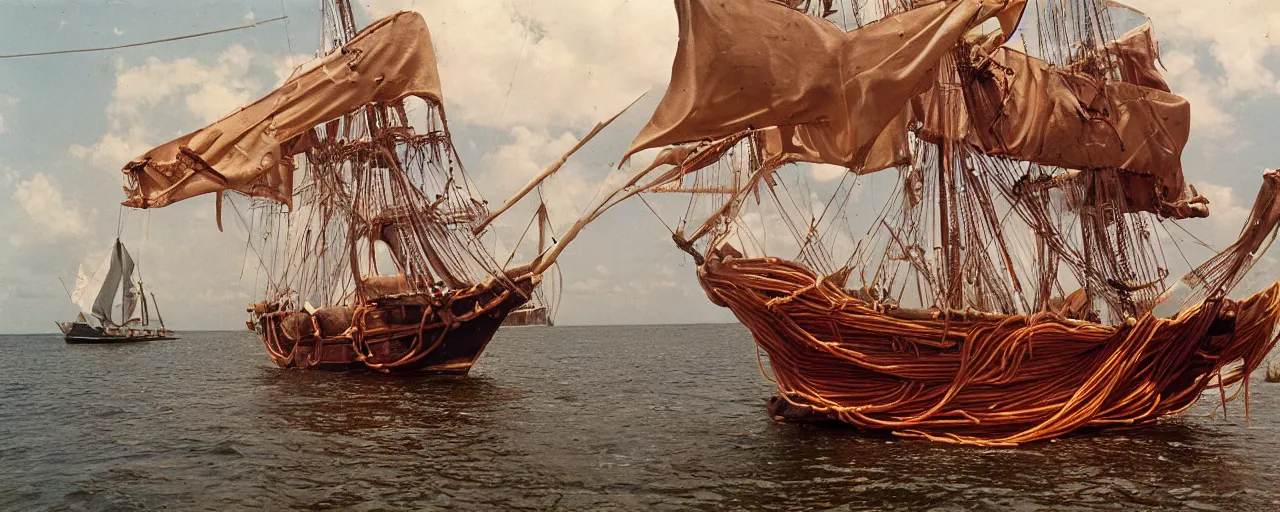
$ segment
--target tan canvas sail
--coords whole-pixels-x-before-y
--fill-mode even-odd
[[[852,160],[823,149],[833,147],[828,133],[823,125],[801,125],[777,127],[766,130],[762,152],[766,158],[778,156],[778,165],[794,162],[804,162],[845,166],[861,175],[909,164],[911,160],[908,124],[912,118],[910,109],[904,109],[885,126],[862,158]]]
[[[404,12],[376,21],[344,46],[344,51],[325,56],[316,67],[296,76],[260,100],[211,125],[153,149],[124,166],[134,188],[126,189],[125,206],[144,208],[161,207],[196,195],[233,190],[252,196],[268,198],[292,206],[293,167],[288,158],[302,150],[305,141],[298,138],[304,132],[367,104],[393,102],[413,95],[440,104],[442,92],[433,49],[425,22],[418,13]]]
[[[990,63],[974,77],[973,85],[966,90],[967,108],[973,124],[973,139],[986,154],[1070,169],[1117,169],[1134,174],[1150,176],[1157,182],[1162,201],[1174,202],[1183,197],[1185,186],[1181,163],[1181,155],[1190,135],[1190,105],[1184,98],[1161,90],[1123,82],[1104,82],[1087,76],[1051,67],[1043,61],[1003,46],[990,54]]]
[[[713,2],[702,0],[676,0],[681,35],[669,89],[648,125],[639,133],[625,156],[649,148],[723,137],[754,128],[806,126],[796,137],[783,136],[784,142],[800,139],[807,161],[819,161],[859,168],[888,123],[901,113],[908,99],[924,92],[936,64],[967,30],[996,14],[1005,2],[990,6],[978,0],[940,1],[902,13],[846,33],[828,22],[811,18],[785,5],[766,1]]]
[[[1152,24],[1147,22],[1129,32],[1107,45],[1105,54],[1111,56],[1120,73],[1122,81],[1171,93],[1170,87],[1157,68],[1160,57],[1158,43],[1154,37]]]

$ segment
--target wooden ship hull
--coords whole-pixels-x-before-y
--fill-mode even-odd
[[[58,325],[64,336],[65,342],[69,344],[107,344],[176,340],[171,331],[146,329],[142,330],[124,329],[121,333],[112,334],[100,327],[96,327],[80,322],[57,322]]]
[[[435,52],[425,18],[416,12],[402,11],[376,20],[357,33],[350,1],[322,1],[322,54],[313,65],[297,68],[283,85],[210,125],[156,147],[126,164],[126,207],[157,208],[204,194],[215,194],[219,230],[225,193],[251,197],[249,227],[266,241],[259,247],[249,244],[267,275],[262,301],[249,305],[247,326],[258,334],[273,361],[284,368],[338,371],[369,370],[387,373],[467,373],[510,313],[539,295],[534,289],[574,234],[547,243],[551,225],[543,203],[534,214],[538,235],[537,255],[525,266],[513,268],[493,255],[487,226],[529,194],[610,121],[601,124],[496,211],[491,211],[456,153],[448,127]]]
[[[895,310],[859,299],[841,288],[842,278],[821,279],[799,264],[774,258],[724,259],[713,257],[699,268],[699,280],[713,303],[731,309],[767,355],[779,393],[770,400],[769,412],[777,421],[838,421],[863,429],[962,444],[1002,446],[1057,437],[1084,428],[1145,424],[1188,409],[1206,390],[1244,383],[1276,343],[1275,330],[1280,321],[1280,283],[1246,299],[1203,302],[1165,320],[1148,315],[1119,327],[1069,319],[1051,311],[1026,317],[979,313]]]
[[[357,306],[326,308],[311,314],[295,311],[275,311],[255,314],[252,323],[273,361],[281,367],[329,371],[358,371],[371,370],[386,373],[414,373],[467,374],[508,314],[528,301],[530,293],[538,278],[527,275],[515,280],[515,290],[491,281],[441,297],[415,293],[373,299]]]

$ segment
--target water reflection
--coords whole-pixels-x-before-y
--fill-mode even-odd
[[[774,424],[767,418],[763,401],[773,390],[757,371],[748,333],[739,326],[647,326],[502,330],[470,377],[395,377],[280,370],[269,363],[253,333],[196,333],[176,342],[107,349],[68,347],[56,338],[0,340],[0,349],[15,356],[0,362],[0,508],[171,509],[627,509],[833,509],[924,510],[1165,509],[1280,510],[1280,458],[1271,446],[1280,420],[1280,386],[1254,386],[1253,425],[1204,419],[1216,400],[1197,405],[1185,419],[1132,430],[1111,430],[1013,449],[972,449],[863,433],[837,426]]]
[[[365,373],[339,374],[263,368],[254,380],[260,384],[254,394],[253,404],[264,417],[277,420],[275,426],[294,427],[318,434],[352,435],[366,431],[389,429],[422,429],[432,431],[467,431],[490,428],[490,418],[523,396],[520,390],[502,387],[487,379],[450,376],[428,377],[388,376]]]
[[[1134,507],[1186,508],[1188,504],[1209,508],[1230,506],[1248,492],[1262,493],[1268,483],[1262,467],[1229,449],[1235,439],[1211,426],[1172,421],[1146,427],[1081,434],[1050,442],[1009,449],[963,448],[859,432],[838,425],[778,425],[763,432],[762,464],[772,469],[773,481],[780,484],[775,492],[763,493],[741,488],[739,499],[777,505],[781,509],[798,494],[814,506],[917,510],[940,507],[989,510]]]

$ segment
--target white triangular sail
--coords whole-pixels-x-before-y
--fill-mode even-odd
[[[83,264],[79,264],[77,268],[77,278],[75,288],[70,297],[73,303],[80,306],[84,299],[88,285],[89,277],[85,274]]]
[[[71,297],[72,301],[79,306],[82,312],[87,313],[98,319],[105,325],[125,325],[136,313],[139,301],[139,286],[133,274],[135,266],[134,260],[121,242],[117,240],[107,257],[92,274],[86,275],[82,265],[78,267],[76,287]],[[121,300],[121,313],[119,322],[115,322],[112,313],[118,295]]]
[[[103,318],[95,307],[106,279],[110,272],[110,268],[114,260],[114,250],[107,256],[93,273],[85,276],[82,265],[78,272],[76,289],[72,296],[73,302],[79,306],[82,312],[101,319]]]

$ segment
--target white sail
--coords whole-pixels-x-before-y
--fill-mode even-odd
[[[139,289],[137,281],[133,274],[135,266],[133,259],[121,242],[117,240],[107,257],[94,273],[86,276],[81,265],[78,269],[76,288],[72,295],[73,302],[79,306],[82,311],[96,317],[105,325],[123,325],[129,322],[137,312]],[[114,321],[112,313],[118,296],[120,297],[121,313],[119,322]]]
[[[94,272],[86,276],[81,265],[78,271],[76,289],[72,297],[73,301],[79,306],[82,312],[98,318],[103,319],[95,310],[95,304],[106,279],[110,271],[110,267],[114,259],[114,250],[107,256]]]
[[[139,293],[137,280],[134,275],[135,263],[131,256],[125,248],[123,243],[117,242],[120,250],[122,274],[122,285],[121,320],[120,325],[125,325],[136,319]]]
[[[82,263],[77,268],[77,278],[75,288],[70,297],[73,303],[73,304],[80,305],[85,295],[88,283],[88,276],[86,275]]]

